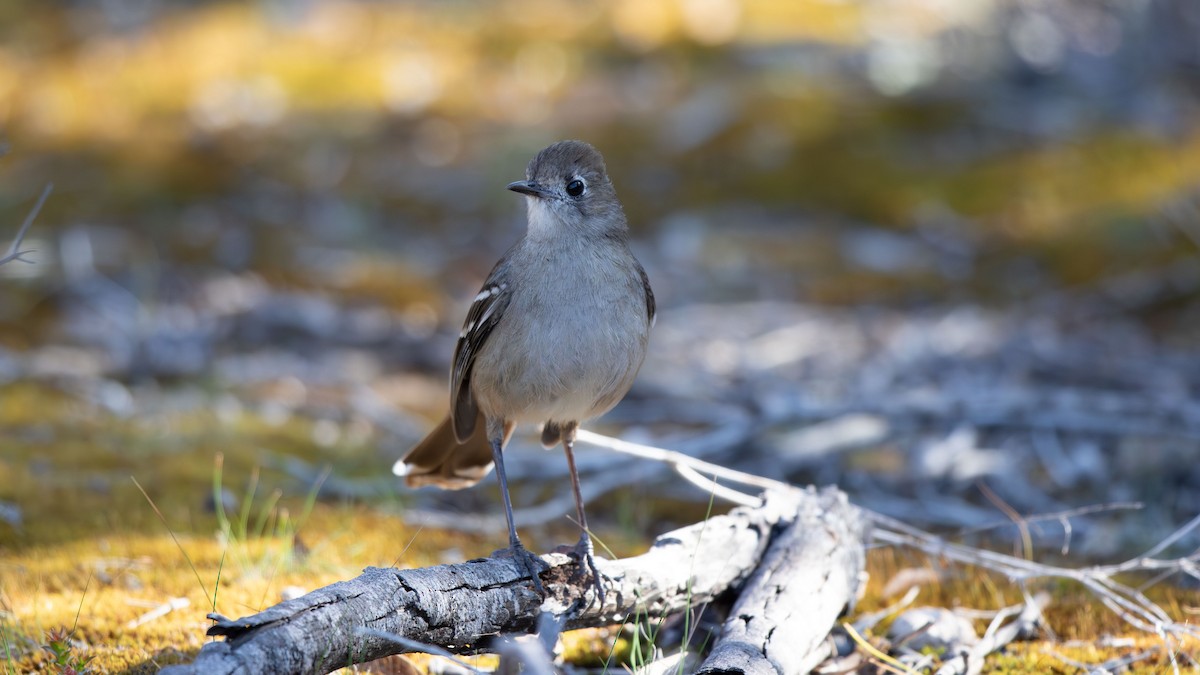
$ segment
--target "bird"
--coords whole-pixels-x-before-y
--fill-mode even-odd
[[[605,591],[596,564],[574,457],[575,436],[580,424],[605,414],[627,394],[644,360],[656,314],[656,301],[646,272],[631,250],[627,220],[600,153],[587,142],[565,139],[540,150],[527,165],[524,179],[507,184],[507,189],[524,196],[527,213],[526,233],[495,264],[469,308],[453,354],[450,377],[450,411],[444,420],[393,467],[410,487],[431,486],[456,490],[476,484],[494,468],[500,485],[509,538],[508,553],[516,559],[539,592],[545,593],[539,575],[546,563],[523,547],[515,528],[503,454],[517,424],[542,423],[541,442],[548,449],[561,443],[566,457],[581,535],[573,550],[583,575],[589,573],[602,603]]]

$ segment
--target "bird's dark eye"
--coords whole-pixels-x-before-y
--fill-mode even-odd
[[[585,185],[583,181],[579,179],[574,179],[567,183],[566,190],[567,194],[573,197],[578,197],[585,191]]]

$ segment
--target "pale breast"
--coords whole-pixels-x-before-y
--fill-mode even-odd
[[[516,294],[503,319],[478,356],[472,377],[472,393],[485,414],[516,422],[569,421],[592,419],[611,409],[628,391],[644,359],[648,341],[649,323],[640,275],[633,266],[618,264],[613,252],[600,250],[592,264],[564,266],[579,272],[540,284],[528,284],[537,290]]]

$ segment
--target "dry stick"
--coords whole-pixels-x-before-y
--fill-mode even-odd
[[[1061,510],[1054,512],[1024,516],[1019,519],[1023,522],[1029,524],[1053,520],[1059,521],[1067,535],[1068,543],[1071,530],[1069,518],[1112,511],[1127,510],[1139,510],[1145,508],[1144,502],[1113,502]],[[956,536],[962,537],[1008,526],[1015,524],[1012,520],[995,521],[997,522],[956,530]]]
[[[913,547],[931,555],[981,567],[1004,574],[1014,580],[1026,580],[1039,577],[1067,578],[1082,584],[1096,595],[1100,601],[1131,625],[1150,633],[1200,636],[1200,629],[1175,622],[1160,608],[1138,591],[1111,580],[1104,568],[1071,569],[1038,563],[998,553],[951,543],[902,524],[903,532],[878,526],[884,522],[889,526],[896,525],[895,521],[879,514],[873,514],[877,526],[873,533],[875,539],[883,543]],[[1131,566],[1127,563],[1119,566],[1122,571],[1138,571],[1154,568],[1146,566]]]
[[[912,546],[931,554],[997,571],[1019,581],[1040,576],[1062,577],[1078,581],[1097,594],[1101,601],[1133,625],[1168,639],[1171,635],[1196,633],[1174,622],[1160,609],[1139,592],[1114,582],[1106,575],[1119,571],[1133,571],[1162,568],[1169,565],[1191,564],[1191,560],[1159,561],[1143,557],[1115,566],[1075,570],[1053,567],[992,552],[949,543],[903,523],[879,514],[868,514],[872,521],[883,526],[875,530],[875,540],[887,544]],[[363,582],[370,588],[377,582],[389,583],[386,579],[365,579],[370,575],[377,575],[387,570],[368,570],[367,574],[352,582],[346,582],[315,592],[309,597],[324,593],[321,597],[289,607],[285,603],[257,616],[237,621],[223,620],[211,632],[229,636],[228,642],[210,645],[192,669],[182,669],[171,672],[199,672],[215,667],[214,672],[222,672],[219,667],[233,662],[242,663],[242,659],[255,656],[255,648],[236,656],[231,653],[233,649],[244,649],[264,633],[269,635],[277,628],[285,626],[295,629],[308,612],[326,608],[331,602],[340,604],[356,597],[350,590]],[[769,479],[723,468],[679,453],[617,440],[583,432],[580,440],[631,454],[666,462],[676,468],[683,467],[693,469],[692,473],[708,473],[741,483],[784,488],[783,492],[792,492],[796,489]],[[451,586],[437,589],[437,594],[464,590],[478,593],[486,588],[507,595],[520,587],[518,572],[508,581],[493,581],[478,588],[470,588],[471,584],[464,584],[462,575],[477,576],[479,569],[470,570],[477,574],[468,574],[469,564],[424,570],[392,571],[397,577],[404,576],[400,583],[403,590],[391,590],[369,605],[379,621],[397,618],[391,614],[401,609],[396,607],[382,615],[378,614],[381,603],[386,607],[388,602],[395,603],[398,593],[412,594],[425,587],[429,579],[417,584],[416,574],[434,574],[434,587],[438,584],[435,572],[444,568],[451,574]],[[664,587],[650,583],[650,588],[657,588],[657,600],[642,593],[643,581],[652,580],[651,570],[670,573],[672,564],[664,558],[648,565],[644,559],[646,577],[637,579],[633,586],[623,587],[624,597],[619,603],[637,600],[630,608],[622,605],[597,609],[589,607],[572,619],[571,627],[580,627],[593,622],[605,622],[635,607],[650,608],[647,613],[660,615],[681,609],[662,604],[670,595],[662,595]],[[605,562],[605,573],[620,583],[631,569],[622,565],[639,559],[629,561]],[[1157,554],[1200,524],[1199,517],[1147,553]],[[377,644],[368,649],[366,645],[356,644],[354,649],[343,653],[348,657],[387,653]],[[689,602],[704,601],[704,593],[714,593],[713,586],[706,591],[690,579],[685,585],[692,590],[687,595]],[[506,630],[521,630],[524,602],[518,602],[516,616],[507,610],[508,621],[518,621]],[[302,672],[317,672],[321,669],[339,664],[309,662],[296,669]],[[678,545],[680,533],[685,529],[659,539],[656,549],[663,545]],[[418,597],[406,607],[408,611],[431,611]],[[474,643],[456,638],[453,648],[468,651],[477,647]],[[743,551],[741,546],[719,545],[723,556],[730,550]],[[739,567],[739,574],[747,574],[757,563],[751,561],[748,567]],[[282,649],[293,649],[296,642],[284,639]],[[709,529],[725,515],[707,522],[702,529]],[[561,556],[550,556],[558,561],[554,568],[565,564]],[[760,533],[758,540],[765,547],[766,533]],[[339,651],[327,649],[321,653],[326,657]],[[438,612],[448,611],[447,605],[439,603]],[[451,612],[451,621],[460,620],[461,615]],[[490,566],[505,561],[481,561]],[[497,624],[490,632],[503,629]],[[552,568],[548,575],[560,574]],[[561,604],[570,598],[559,598]],[[325,599],[332,592],[333,600]],[[485,634],[476,634],[476,641]],[[424,614],[427,622],[432,615]],[[457,631],[460,624],[452,623]]]
[[[766,490],[790,490],[795,488],[782,482],[727,468],[681,453],[613,438],[582,429],[577,432],[576,441],[630,455],[665,463],[702,490],[737,505],[754,507],[761,503],[760,498],[733,490],[717,483],[708,477],[721,478]],[[418,523],[425,527],[440,527],[463,532],[482,533],[493,533],[503,521],[500,516],[482,516],[425,509],[407,509],[403,514],[406,521]],[[514,520],[519,527],[548,522],[558,518],[574,504],[572,496],[549,500],[540,505],[514,510]],[[629,484],[629,472],[626,467],[590,477],[581,487],[586,502],[612,490]]]
[[[936,672],[936,675],[972,675],[982,670],[986,656],[1000,649],[1021,635],[1032,631],[1041,618],[1043,609],[1050,603],[1050,594],[1040,593],[1028,599],[1015,621],[1001,627],[1004,615],[997,615],[989,627],[983,638],[966,652],[946,660]]]
[[[1200,513],[1193,519],[1144,553],[1132,560],[1142,560],[1152,558],[1168,548],[1195,529],[1200,526]]]
[[[1196,575],[1198,554],[1167,560],[1158,560],[1153,558],[1200,526],[1200,514],[1142,555],[1116,565],[1091,567],[1078,570],[1047,565],[984,550],[951,543],[883,515],[866,511],[866,515],[877,525],[893,526],[896,531],[876,527],[873,532],[875,539],[884,543],[910,546],[935,556],[940,556],[1003,573],[1013,579],[1022,581],[1037,577],[1057,577],[1075,580],[1093,592],[1102,603],[1128,623],[1144,631],[1158,635],[1167,643],[1175,635],[1200,636],[1200,629],[1176,622],[1138,589],[1114,582],[1110,577],[1116,573],[1165,569]],[[610,438],[589,432],[578,440],[621,452],[669,463],[690,480],[701,471],[739,482],[760,486],[787,487],[784,483],[725,468],[672,451]],[[1004,644],[993,639],[984,646],[992,648],[982,654],[973,651],[962,665],[965,670],[956,671],[952,665],[946,672],[977,672],[983,656]],[[1019,631],[1011,625],[1002,635],[1010,641]],[[1026,604],[1027,610],[1040,610],[1044,603],[1031,601]],[[1074,512],[1056,514],[1061,521]]]
[[[1033,554],[1032,538],[1027,522],[1012,506],[1007,503],[984,482],[978,481],[977,486],[987,500],[1008,517],[1017,528],[1020,535],[1023,557],[1030,559]]]
[[[576,440],[634,456],[657,460],[675,469],[685,478],[707,492],[716,492],[718,497],[739,505],[754,506],[759,503],[758,497],[734,492],[680,466],[689,466],[701,472],[766,489],[791,489],[787,484],[712,464],[685,454],[638,444],[580,430]],[[456,513],[430,509],[407,509],[403,515],[406,522],[415,522],[427,527],[439,527],[463,532],[482,533],[496,532],[497,523],[503,523],[503,517]],[[514,510],[514,521],[519,528],[545,523],[557,519],[575,503],[570,495],[529,507]],[[744,422],[688,440],[688,444],[701,454],[733,445],[748,436],[750,427]],[[590,476],[581,486],[586,503],[615,489],[629,485],[629,471],[626,466]]]
[[[579,564],[562,553],[544,556],[550,568],[541,575],[550,595],[544,599],[532,591],[523,570],[510,558],[482,559],[459,564],[408,570],[369,568],[356,579],[340,582],[236,621],[210,614],[217,623],[208,632],[228,639],[204,645],[194,663],[163,670],[168,674],[256,672],[318,673],[402,651],[390,635],[440,646],[458,654],[482,650],[497,635],[532,631],[539,613],[568,615],[566,628],[609,625],[635,613],[648,617],[667,616],[705,602],[742,583],[759,564],[774,535],[795,520],[803,502],[826,500],[834,491],[793,490],[768,496],[759,509],[738,508],[727,514],[665,534],[643,555],[618,561],[596,560],[608,588],[605,603],[595,602],[593,586],[574,576]],[[390,634],[388,639],[358,632],[363,626]]]
[[[770,548],[757,568],[745,584],[724,625],[714,648],[697,673],[704,675],[723,673],[808,673],[828,656],[826,639],[843,610],[854,603],[863,580],[860,575],[865,566],[866,522],[857,508],[849,504],[843,493],[826,492],[820,501],[808,500],[800,503],[800,512],[795,521],[772,541]]]
[[[789,490],[795,488],[786,483],[713,464],[679,452],[613,438],[585,430],[579,430],[577,434],[577,441],[631,455],[665,463],[673,467],[684,466],[689,467],[703,474],[730,480],[737,483],[757,487],[763,490]]]
[[[1137,590],[1112,581],[1109,577],[1117,573],[1161,569],[1189,570],[1195,568],[1197,562],[1189,556],[1166,561],[1152,558],[1200,526],[1200,516],[1194,518],[1141,556],[1117,565],[1092,567],[1079,570],[1046,565],[990,551],[950,543],[916,528],[881,514],[864,511],[877,526],[872,533],[876,540],[888,544],[912,546],[935,556],[939,555],[1000,572],[1019,580],[1044,576],[1067,578],[1080,582],[1095,593],[1102,602],[1130,624],[1148,632],[1158,634],[1162,631],[1200,635],[1200,630],[1174,622],[1165,612]],[[722,467],[672,451],[610,438],[581,430],[578,440],[628,454],[666,462],[676,467],[685,466],[707,474],[761,487],[788,488],[784,483]]]
[[[4,257],[0,258],[0,265],[16,260],[21,262],[30,263],[34,262],[23,257],[25,255],[34,251],[30,250],[18,250],[28,230],[53,189],[53,184],[49,182],[43,190],[37,202],[25,219],[17,234]]]
[[[912,604],[919,594],[920,590],[917,586],[912,586],[900,600],[880,610],[860,616],[852,625],[855,630],[860,633],[872,629],[884,619],[897,613]]]
[[[811,506],[778,538],[742,592],[713,651],[697,673],[801,672],[811,670],[828,656],[827,636],[838,614],[854,602],[861,579],[857,575],[865,566],[865,550],[862,545],[867,525],[858,510],[842,498],[841,502],[825,504],[813,514]],[[784,491],[796,490],[787,484],[713,464],[676,452],[589,433],[585,442],[645,458],[666,462],[686,479],[712,495],[743,505],[755,505],[762,500],[720,485],[714,479],[719,476],[742,483]],[[700,472],[714,474],[711,480]],[[806,607],[804,612],[794,611],[798,607]]]
[[[735,504],[752,507],[762,503],[760,498],[740,492],[719,484],[713,479],[708,478],[690,466],[680,463],[673,466],[677,473],[690,482],[714,497],[723,499]]]
[[[131,630],[162,617],[165,616],[175,610],[186,608],[191,604],[187,597],[172,598],[166,602],[158,605],[127,623],[126,628]]]

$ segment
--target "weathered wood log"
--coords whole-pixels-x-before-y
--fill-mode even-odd
[[[532,632],[542,611],[567,616],[566,628],[596,627],[624,621],[634,617],[663,617],[705,602],[744,582],[758,566],[773,537],[802,515],[836,502],[844,516],[844,496],[831,487],[819,493],[812,489],[768,493],[758,508],[742,508],[660,536],[646,554],[615,561],[596,559],[607,589],[605,601],[600,604],[590,583],[579,575],[576,560],[560,552],[542,556],[550,567],[540,575],[548,595],[541,599],[513,559],[496,557],[421,569],[369,568],[353,580],[339,582],[239,620],[210,615],[217,623],[207,631],[210,636],[225,636],[225,641],[205,644],[193,663],[163,669],[168,675],[240,673],[321,673],[408,650],[379,632],[461,653],[485,652],[496,635]],[[861,557],[858,568],[845,570],[853,575],[861,570]]]
[[[772,541],[761,565],[752,573],[728,617],[716,645],[697,673],[704,675],[729,674],[767,675],[809,672],[828,656],[827,638],[838,616],[856,601],[864,580],[866,521],[855,506],[850,505],[843,493],[826,489],[818,498],[800,501],[797,517]]]

